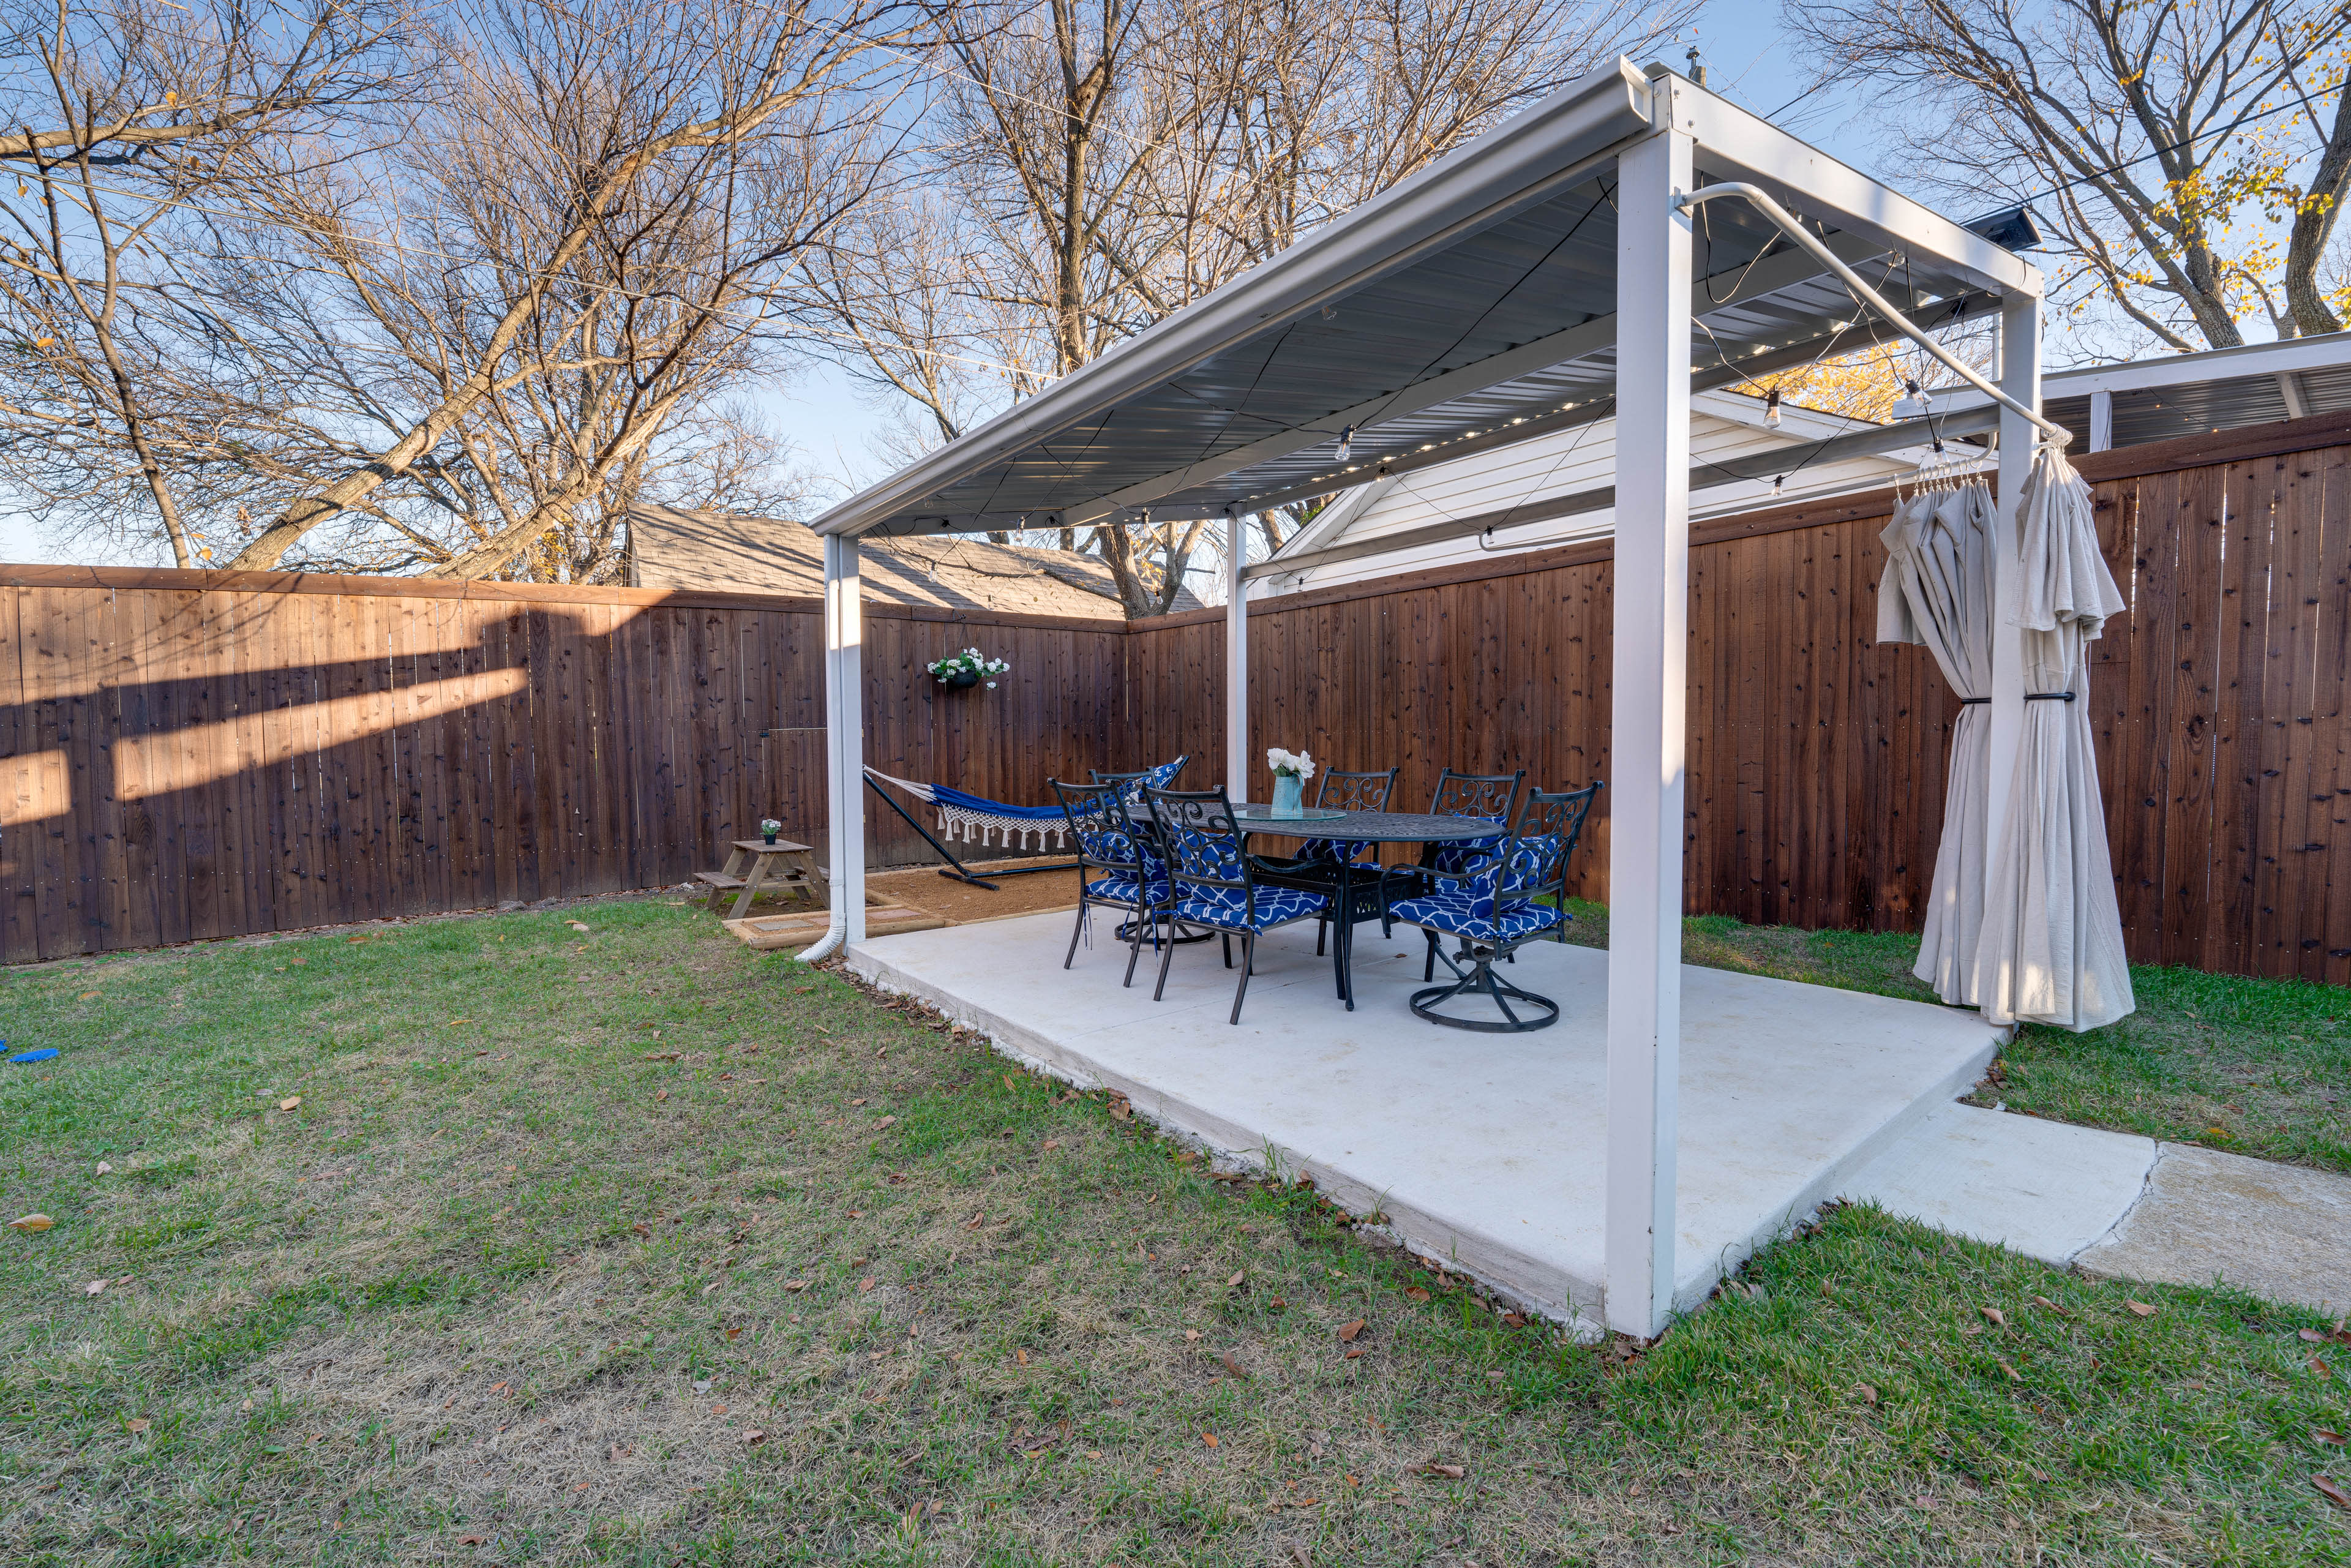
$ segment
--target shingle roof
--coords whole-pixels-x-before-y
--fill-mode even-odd
[[[861,548],[862,592],[872,601],[979,611],[1117,620],[1123,615],[1107,564],[1095,557],[1058,550],[1003,545],[965,536],[869,539]],[[645,588],[820,597],[823,591],[822,541],[807,525],[792,520],[643,506],[631,510],[633,585]],[[1188,591],[1181,591],[1175,609],[1196,609],[1200,603]]]

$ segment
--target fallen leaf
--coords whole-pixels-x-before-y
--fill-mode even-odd
[[[10,1228],[26,1233],[36,1233],[45,1231],[54,1225],[54,1219],[43,1213],[28,1213],[10,1222]]]
[[[2328,1343],[2328,1336],[2317,1331],[2305,1328],[2298,1331],[2298,1337],[2306,1342],[2315,1343]]]
[[[278,1108],[281,1112],[289,1112],[298,1107],[302,1103],[302,1096],[295,1095],[285,1098],[279,1102]]]
[[[747,1446],[755,1446],[764,1441],[768,1435],[762,1430],[750,1428],[742,1435],[742,1441]]]
[[[727,1328],[725,1332],[725,1337],[730,1341],[739,1337],[744,1331],[740,1326]]]
[[[639,1236],[649,1239],[651,1235],[651,1229],[643,1220],[632,1223],[631,1229]]]
[[[799,1293],[808,1288],[808,1281],[800,1280],[786,1281],[782,1287],[787,1292]]]
[[[659,1061],[679,1060],[682,1053],[677,1051],[644,1053],[643,1060]]]
[[[860,1280],[857,1289],[862,1292],[868,1292],[873,1289],[876,1281],[872,1276]]]
[[[2324,1444],[2339,1447],[2346,1447],[2346,1438],[2343,1433],[2327,1428],[2312,1427],[2312,1434],[2316,1440]]]
[[[1346,1351],[1343,1359],[1354,1359],[1363,1356],[1366,1352],[1366,1347],[1358,1346]]]
[[[90,1281],[82,1287],[85,1295],[95,1296],[100,1294],[106,1288],[107,1282],[104,1279]]]
[[[290,957],[288,961],[292,966],[304,966],[308,960],[303,956],[296,956]]]
[[[1058,1149],[1061,1145],[1061,1139],[1047,1139],[1040,1145],[1040,1153],[1052,1151]]]
[[[1415,1285],[1406,1288],[1403,1292],[1407,1299],[1418,1302],[1426,1302],[1431,1300],[1431,1294],[1426,1289]]]
[[[1029,1354],[1025,1348],[1016,1348],[1016,1364],[1026,1366],[1029,1362]]]
[[[1132,1118],[1132,1103],[1122,1094],[1112,1096],[1109,1104],[1109,1111],[1113,1119],[1123,1122]]]
[[[1227,1281],[1227,1288],[1234,1288],[1239,1286],[1245,1279],[1245,1271],[1236,1271]]]
[[[486,1543],[486,1538],[480,1535],[469,1534],[458,1538],[457,1544],[464,1546],[479,1546]]]
[[[353,944],[363,943],[369,939],[363,936],[354,936],[347,938],[347,942]]]
[[[1431,1461],[1423,1468],[1424,1474],[1455,1479],[1463,1479],[1466,1473],[1465,1466]]]
[[[2071,1317],[2073,1314],[2065,1309],[2044,1296],[2036,1295],[2032,1299],[2035,1305],[2055,1312],[2064,1317]]]
[[[128,1430],[133,1434],[143,1433],[150,1429],[152,1423],[148,1418],[140,1417],[128,1419],[125,1424]]]
[[[576,931],[586,932],[590,929],[585,923],[575,920],[570,920],[566,923],[569,927]]]
[[[1500,1321],[1506,1326],[1513,1328],[1524,1327],[1527,1322],[1523,1314],[1513,1311],[1501,1314]]]
[[[702,1288],[701,1295],[705,1297],[720,1287],[720,1281],[714,1281]]]
[[[1247,1380],[1250,1375],[1238,1363],[1230,1352],[1219,1354],[1219,1360],[1228,1374],[1236,1378]]]
[[[2312,1477],[2312,1485],[2337,1507],[2351,1511],[2351,1492],[2347,1492],[2329,1478],[2322,1475]]]
[[[2148,1317],[2156,1314],[2159,1309],[2155,1305],[2134,1300],[2126,1300],[2126,1307],[2133,1314],[2142,1317]]]
[[[1202,1438],[1207,1447],[1213,1449],[1219,1446],[1217,1437],[1213,1433],[1202,1433]]]
[[[81,993],[78,999],[90,999],[99,996],[99,992],[94,990]]]
[[[2019,1383],[2022,1381],[2020,1374],[2010,1363],[2004,1360],[2001,1360],[1997,1363],[2011,1381]]]
[[[1187,1343],[1196,1342],[1201,1336],[1199,1331],[1186,1328],[1184,1332],[1184,1337]]]
[[[496,1393],[504,1391],[509,1387],[509,1382],[502,1380],[491,1386],[489,1392]]]
[[[2331,1379],[2332,1375],[2331,1368],[2319,1355],[2314,1353],[2308,1357],[2307,1364],[2314,1373],[2323,1379]]]
[[[1872,1385],[1863,1383],[1855,1385],[1856,1390],[1865,1403],[1873,1406],[1878,1406],[1880,1399],[1879,1391]]]
[[[980,1228],[986,1218],[986,1214],[984,1210],[976,1215],[964,1228],[967,1230],[975,1230]]]
[[[1995,1325],[2003,1328],[2008,1326],[2003,1313],[1998,1309],[1986,1306],[1979,1309],[1983,1316]]]
[[[875,1125],[877,1129],[883,1129],[893,1125],[897,1119],[894,1115],[885,1115],[878,1120]]]
[[[95,1167],[95,1174],[101,1176],[111,1174],[113,1168],[110,1163],[105,1161],[99,1161]]]
[[[722,1416],[727,1413],[727,1406],[724,1402],[714,1404],[711,1409],[711,1415]]]
[[[1337,1332],[1340,1339],[1344,1343],[1351,1343],[1362,1334],[1367,1326],[1367,1319],[1358,1318],[1342,1325]]]
[[[666,1101],[670,1096],[670,1092],[665,1088],[658,1091],[655,1096],[657,1103]]]

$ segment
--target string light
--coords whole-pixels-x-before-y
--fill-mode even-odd
[[[1777,429],[1782,425],[1782,394],[1780,389],[1776,387],[1768,390],[1765,402],[1765,422],[1768,427]]]

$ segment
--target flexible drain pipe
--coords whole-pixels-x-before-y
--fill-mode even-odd
[[[1708,185],[1678,197],[1675,205],[1686,211],[1717,196],[1736,195],[1745,199],[1786,235],[1843,280],[1863,302],[1951,371],[2008,409],[2032,423],[2060,447],[2071,441],[2071,431],[2022,404],[1952,355],[1889,303],[1761,188],[1744,183],[1729,182]]]

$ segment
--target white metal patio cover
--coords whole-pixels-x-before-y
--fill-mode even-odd
[[[1237,547],[1242,514],[1613,413],[1618,421],[1612,734],[1604,1318],[1614,1329],[1654,1336],[1677,1307],[1674,1253],[1687,634],[1690,392],[1887,336],[1834,277],[1740,199],[1681,205],[1701,183],[1750,182],[1805,218],[1809,231],[1921,327],[1997,313],[2002,343],[2001,392],[2038,409],[2041,275],[2016,256],[1668,71],[1620,60],[1559,92],[993,420],[815,519],[826,543],[832,931],[810,957],[864,936],[857,537],[1222,515]],[[1228,608],[1228,781],[1237,799],[1247,795],[1245,601],[1234,583]],[[2010,774],[2024,706],[2016,637],[1996,648],[1987,762],[1995,779]],[[2001,413],[2001,495],[2019,495],[2034,426],[2025,413]]]

